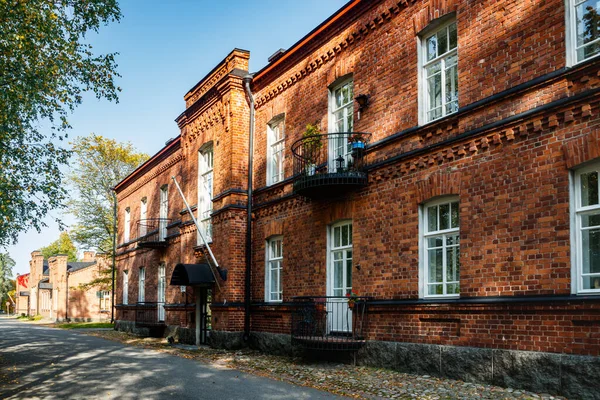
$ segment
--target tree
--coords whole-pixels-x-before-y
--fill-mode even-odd
[[[16,264],[14,260],[12,259],[8,253],[0,253],[0,300],[4,303],[6,302],[5,298],[8,299],[8,293],[15,288],[14,284],[14,280],[12,278],[13,273],[12,270]],[[4,307],[4,304],[0,304],[0,306]]]
[[[68,256],[68,261],[71,262],[77,261],[77,249],[72,240],[70,236],[67,232],[61,232],[61,233],[58,239],[47,246],[40,249],[41,252],[44,257],[44,259],[48,259],[59,254],[66,255]]]
[[[68,177],[68,182],[73,189],[73,197],[68,203],[68,211],[76,217],[77,222],[71,229],[74,238],[82,247],[95,250],[107,256],[112,256],[112,239],[114,231],[114,219],[113,206],[114,196],[113,187],[131,173],[148,158],[147,154],[138,152],[131,143],[120,143],[114,140],[105,138],[99,135],[92,134],[86,137],[79,137],[71,145],[76,158]],[[111,269],[107,267],[100,271],[99,278],[87,283],[84,288],[98,287],[104,290],[108,289],[111,279]]]
[[[70,185],[74,190],[74,196],[68,203],[68,209],[75,217],[78,223],[70,229],[75,239],[83,248],[93,249],[108,256],[112,255],[112,242],[114,221],[113,210],[114,193],[112,188],[133,171],[147,159],[148,155],[138,152],[131,143],[121,143],[92,133],[90,136],[77,138],[72,144],[76,159],[68,178]],[[110,281],[110,269],[106,272],[101,272],[100,279],[92,282],[92,286],[100,283],[105,284]]]
[[[82,102],[83,93],[92,92],[98,98],[118,101],[117,94],[120,89],[115,85],[116,69],[115,54],[95,55],[90,44],[84,42],[88,32],[98,32],[100,26],[120,19],[121,14],[116,0],[0,0],[0,245],[14,243],[20,231],[33,227],[39,231],[46,224],[42,221],[50,209],[63,207],[67,193],[63,187],[60,167],[67,163],[70,152],[61,145],[70,128],[67,117]]]

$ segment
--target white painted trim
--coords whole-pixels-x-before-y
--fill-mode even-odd
[[[275,235],[268,238],[265,242],[265,281],[264,294],[265,302],[272,303],[281,303],[283,300],[283,284],[282,273],[285,266],[284,261],[284,248],[283,235]],[[279,239],[281,240],[282,252],[281,264],[282,264],[279,277],[279,282],[282,294],[282,299],[278,300],[271,300],[270,295],[271,271],[269,263],[271,261],[269,251],[271,242]]]
[[[267,172],[266,177],[267,177],[266,181],[267,187],[277,183],[282,182],[285,178],[285,140],[286,136],[285,125],[285,114],[279,114],[271,119],[267,124],[267,158],[266,162]],[[272,157],[273,155],[272,148],[274,144],[273,127],[279,126],[281,125],[280,129],[283,128],[283,138],[279,141],[283,142],[281,179],[276,182],[273,181],[272,168]]]
[[[461,273],[460,269],[458,278],[459,286],[459,294],[455,294],[429,295],[427,290],[428,284],[428,271],[426,267],[426,238],[432,235],[445,235],[455,233],[459,234],[459,261],[463,254],[460,251],[460,237],[461,215],[459,210],[459,221],[458,228],[451,228],[443,230],[435,231],[435,234],[427,235],[425,233],[426,225],[425,221],[427,217],[426,208],[454,202],[458,202],[460,211],[460,200],[459,196],[453,195],[443,196],[419,205],[419,213],[418,211],[419,222],[419,297],[428,299],[443,298],[460,298],[460,277]]]

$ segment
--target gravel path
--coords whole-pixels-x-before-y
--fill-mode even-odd
[[[308,361],[302,359],[268,355],[250,350],[228,351],[203,347],[196,349],[192,346],[169,346],[165,339],[143,338],[115,331],[85,332],[87,334],[118,341],[125,344],[152,349],[207,363],[226,368],[231,368],[248,373],[295,384],[319,389],[343,396],[366,399],[565,399],[560,397],[489,385],[474,384],[448,379],[407,374],[389,370],[366,367],[356,367],[344,364]]]

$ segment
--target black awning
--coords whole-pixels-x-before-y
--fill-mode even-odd
[[[208,286],[214,284],[215,282],[214,276],[209,265],[205,263],[203,264],[178,264],[176,265],[172,275],[170,285],[188,286]]]

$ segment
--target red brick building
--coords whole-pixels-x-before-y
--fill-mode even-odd
[[[45,260],[41,252],[34,250],[30,264],[30,273],[18,277],[16,295],[17,313],[30,316],[40,315],[45,318],[57,321],[110,321],[112,304],[110,291],[100,290],[96,287],[81,286],[101,277],[102,271],[109,267],[105,258],[96,256],[94,252],[84,252],[84,259],[79,262],[69,262],[66,255],[58,255]]]
[[[600,171],[600,64],[599,3],[594,1],[462,1],[458,0],[382,1],[351,1],[286,51],[276,52],[262,70],[247,76],[248,52],[236,49],[185,95],[186,109],[176,120],[182,133],[116,187],[119,204],[119,248],[117,282],[118,318],[123,329],[170,326],[170,333],[193,341],[193,327],[200,327],[196,340],[218,346],[250,345],[266,351],[289,352],[294,348],[357,351],[360,363],[577,396],[598,396],[597,375],[600,367],[600,237],[598,175]],[[227,280],[213,266],[172,178],[181,186]]]

